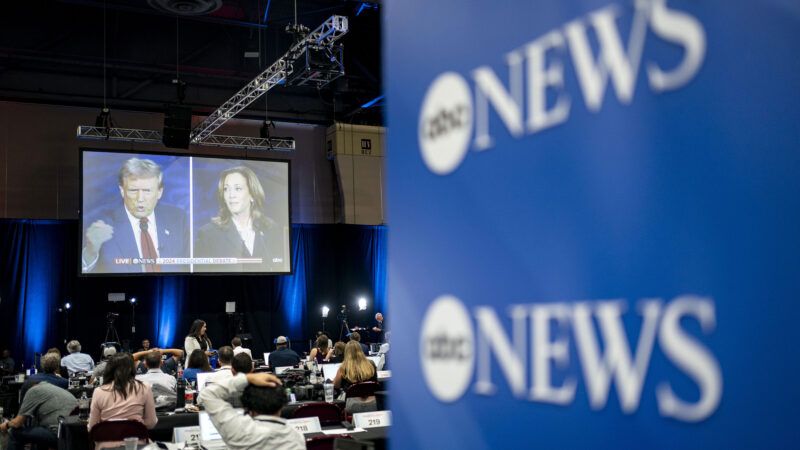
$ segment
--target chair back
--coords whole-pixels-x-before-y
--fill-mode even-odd
[[[361,397],[366,397],[373,396],[379,387],[378,383],[374,381],[367,381],[358,383],[352,385],[346,389],[346,398]]]
[[[122,441],[128,437],[137,437],[141,440],[149,440],[149,433],[145,425],[138,421],[132,420],[112,420],[97,423],[90,431],[89,436],[92,442]]]
[[[322,426],[333,425],[338,425],[343,419],[342,411],[339,406],[331,403],[321,402],[315,402],[311,403],[305,403],[293,411],[291,418],[318,417]]]

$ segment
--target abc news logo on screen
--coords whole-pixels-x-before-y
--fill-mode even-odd
[[[623,7],[612,4],[557,28],[505,54],[508,77],[503,81],[489,65],[480,66],[469,73],[474,89],[463,75],[453,72],[440,74],[429,86],[422,104],[418,127],[418,137],[423,161],[433,173],[445,175],[457,169],[466,156],[471,144],[475,151],[487,150],[494,145],[489,126],[491,107],[511,136],[518,139],[568,122],[573,105],[582,99],[587,111],[600,113],[606,91],[611,90],[621,104],[631,104],[639,75],[643,72],[648,88],[656,93],[676,90],[691,81],[702,66],[706,47],[705,33],[700,21],[685,12],[667,8],[667,0],[634,0],[632,18]],[[648,35],[682,49],[682,58],[676,63],[655,61],[643,53]],[[578,95],[574,98],[565,89],[565,65],[569,61],[578,83]],[[631,23],[627,37],[622,35],[619,24],[623,21]],[[595,52],[591,43],[594,38],[597,44]]]
[[[667,303],[657,298],[641,300],[637,305],[638,338],[627,335],[623,321],[628,305],[624,300],[608,300],[510,305],[507,309],[511,327],[506,327],[491,306],[478,306],[470,313],[461,300],[451,295],[442,295],[430,305],[423,320],[420,338],[420,356],[424,379],[433,396],[442,402],[453,402],[461,398],[471,385],[476,395],[493,396],[501,379],[515,398],[526,401],[565,406],[575,402],[579,372],[591,409],[604,409],[614,385],[622,412],[630,414],[638,410],[654,349],[658,348],[670,363],[696,386],[699,398],[683,399],[673,389],[663,370],[649,376],[655,381],[655,396],[660,416],[687,422],[701,421],[714,413],[721,401],[723,381],[718,360],[699,339],[681,326],[694,320],[705,334],[711,333],[716,325],[714,302],[710,299],[691,295],[680,296]],[[570,361],[570,345],[576,349],[577,361]],[[494,360],[499,371],[492,373]]]

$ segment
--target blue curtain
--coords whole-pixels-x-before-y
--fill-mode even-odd
[[[5,223],[0,229],[2,248],[0,263],[2,277],[0,288],[0,315],[3,319],[3,341],[11,349],[18,368],[24,363],[27,368],[33,363],[34,353],[42,353],[50,346],[60,343],[57,337],[59,307],[65,300],[61,295],[63,263],[65,258],[63,242],[67,240],[68,230],[58,222],[50,221],[19,220]]]
[[[372,280],[372,287],[374,298],[374,308],[375,312],[382,312],[386,314],[387,307],[386,298],[387,252],[388,245],[387,236],[388,231],[386,226],[375,226],[369,228],[366,237],[368,244],[366,247],[366,259],[365,266],[369,268]]]
[[[155,286],[153,298],[155,302],[154,327],[156,340],[155,345],[161,348],[177,347],[182,348],[182,344],[180,337],[182,330],[178,330],[178,324],[180,317],[179,313],[182,308],[182,304],[185,293],[185,277],[171,276],[159,278]]]
[[[120,314],[115,324],[121,341],[132,339],[130,345],[135,351],[144,337],[161,347],[180,347],[192,321],[200,317],[209,323],[209,332],[216,347],[227,344],[234,332],[224,311],[225,301],[236,301],[238,311],[244,312],[247,331],[253,335],[252,347],[257,351],[270,351],[275,336],[283,334],[299,344],[305,344],[322,325],[319,309],[324,305],[331,306],[332,315],[326,322],[327,330],[338,333],[340,327],[335,317],[338,305],[349,304],[351,325],[369,325],[375,311],[386,311],[386,226],[327,225],[293,225],[291,246],[293,274],[285,276],[232,276],[78,277],[79,229],[77,221],[20,220],[0,219],[0,347],[10,348],[16,362],[24,360],[27,367],[33,362],[34,354],[55,346],[64,351],[64,340],[79,339],[85,351],[99,358],[99,344],[105,337],[108,312]],[[132,317],[130,303],[108,303],[107,297],[110,292],[124,292],[128,298],[136,295],[136,335],[131,334]],[[353,303],[356,295],[372,297],[367,311],[355,311]],[[69,298],[73,306],[69,313],[58,310]]]
[[[304,336],[304,319],[306,315],[307,287],[306,268],[309,236],[310,230],[300,225],[294,227],[292,235],[291,252],[293,256],[292,267],[292,275],[278,277],[277,287],[282,304],[281,308],[287,335],[292,340],[302,340]]]

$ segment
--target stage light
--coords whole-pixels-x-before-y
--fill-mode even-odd
[[[362,297],[361,296],[358,300],[358,307],[360,311],[366,310],[367,306],[367,302],[366,298]]]
[[[133,297],[130,299],[130,303],[132,304],[135,304],[137,300],[135,297]]]
[[[66,302],[64,306],[65,309],[67,310],[71,309],[71,304],[70,302]]]
[[[328,306],[323,306],[321,310],[323,319],[324,318],[327,318],[330,310]]]

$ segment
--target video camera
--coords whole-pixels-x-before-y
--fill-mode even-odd
[[[337,315],[337,319],[341,321],[346,321],[347,319],[347,306],[342,304],[340,310]]]

